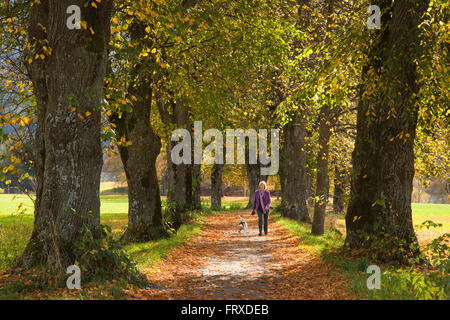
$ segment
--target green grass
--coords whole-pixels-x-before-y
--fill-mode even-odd
[[[450,278],[447,273],[428,272],[415,268],[400,268],[389,265],[379,265],[381,269],[381,289],[371,291],[367,287],[367,280],[370,275],[366,273],[367,267],[374,263],[364,256],[356,257],[341,249],[344,242],[344,235],[335,229],[328,230],[323,236],[311,236],[311,225],[283,218],[279,214],[275,213],[272,218],[278,223],[287,228],[292,235],[299,236],[299,245],[302,249],[311,251],[320,256],[333,266],[345,274],[351,285],[351,293],[358,299],[379,299],[383,300],[394,299],[408,300],[413,299],[450,299]],[[414,225],[419,225],[424,221],[429,220],[444,224],[438,229],[450,233],[449,219],[450,215],[450,205],[428,204],[412,204]],[[345,225],[344,217],[333,214],[326,214],[337,218],[337,225]]]
[[[0,194],[0,217],[17,213],[19,211],[26,215],[33,215],[34,209],[34,205],[32,200],[28,196],[24,195],[20,195]],[[101,196],[101,214],[106,213],[122,213],[126,214],[128,211],[128,199],[127,195],[108,195],[106,196]],[[21,203],[23,203],[22,208],[18,210]]]
[[[34,205],[32,200],[28,196],[20,194],[18,195],[4,194],[0,194],[0,217],[5,215],[9,215],[17,213],[19,205],[23,202],[22,208],[18,210],[24,213],[24,214],[28,214],[32,215],[34,211]]]
[[[290,219],[284,218],[278,213],[274,213],[272,217],[276,222],[282,225],[289,230],[291,234],[295,235],[300,236],[299,243],[299,247],[305,250],[311,251],[317,254],[319,254],[328,249],[334,248],[339,246],[343,244],[343,238],[338,230],[334,230],[326,233],[322,236],[316,236],[311,234],[311,225],[304,223],[300,223],[296,221]]]
[[[425,220],[430,220],[437,223],[441,223],[443,225],[437,230],[441,230],[445,232],[450,232],[450,205],[446,204],[426,204],[412,203],[412,208],[413,224],[418,225],[422,224]],[[329,215],[335,217],[338,225],[345,226],[345,220],[344,216],[331,213]]]
[[[125,246],[124,248],[129,257],[136,262],[139,269],[146,269],[144,268],[155,266],[161,262],[171,250],[179,246],[188,241],[199,233],[201,225],[198,223],[192,223],[190,224],[182,225],[175,235],[167,239],[137,244],[130,244]]]
[[[24,214],[32,215],[34,211],[33,201],[27,195],[22,195],[0,194],[0,217],[17,213],[19,211]],[[126,214],[128,211],[128,195],[100,195],[101,203],[101,209],[100,207],[101,214],[108,214],[112,213],[119,214]],[[235,210],[242,209],[246,206],[246,202],[241,202],[223,201],[222,204],[224,210]],[[210,206],[210,201],[202,199],[202,206],[206,208]],[[165,200],[162,200],[163,206],[165,205]],[[22,207],[18,211],[18,209],[22,202]]]
[[[16,258],[22,253],[31,234],[34,219],[33,212],[33,202],[27,195],[18,195],[0,194],[0,270],[6,269],[12,266]],[[183,226],[174,237],[156,242],[152,242],[135,246],[126,246],[126,251],[130,253],[131,257],[135,260],[142,266],[146,263],[151,264],[155,263],[173,248],[182,243],[198,232],[199,228],[199,223]],[[112,228],[113,232],[119,235],[124,231],[128,222],[128,197],[125,195],[101,195],[101,223],[108,225]],[[236,210],[243,209],[247,203],[239,202],[223,201],[223,210]],[[210,200],[202,200],[202,206],[207,209],[210,205]],[[163,209],[166,201],[162,200]]]
[[[413,219],[413,224],[420,224],[427,220],[431,220],[435,222],[444,224],[441,229],[447,231],[445,232],[450,232],[450,205],[446,204],[422,204],[412,203]]]

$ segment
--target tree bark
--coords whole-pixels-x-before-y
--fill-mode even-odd
[[[222,175],[224,167],[224,164],[220,164],[214,163],[211,174],[211,209],[217,211],[221,210],[222,185]]]
[[[126,139],[133,144],[129,146],[119,146],[119,152],[123,163],[128,185],[128,197],[129,201],[128,218],[128,226],[121,239],[126,242],[142,242],[159,239],[168,235],[164,227],[162,216],[160,193],[155,164],[160,151],[161,143],[160,139],[153,131],[149,123],[149,118],[142,117],[146,112],[144,108],[151,110],[148,104],[148,99],[144,99],[133,103],[133,112],[123,114],[121,120],[123,126]],[[138,111],[138,106],[143,109]]]
[[[192,190],[193,188],[192,195],[192,209],[197,210],[201,210],[202,207],[201,202],[201,192],[200,187],[202,179],[201,170],[201,164],[193,164],[192,167]]]
[[[185,223],[187,218],[185,213],[192,208],[193,195],[192,178],[192,164],[175,164],[170,160],[168,160],[169,183],[168,190],[167,200],[175,205],[174,207],[175,213],[175,220],[172,227],[176,230],[184,223]],[[180,99],[171,104],[173,108],[173,115],[168,117],[171,125],[175,124],[177,128],[185,128],[190,132],[192,141],[191,142],[193,146],[193,139],[192,126],[190,122],[188,108],[182,99]],[[174,145],[169,136],[168,143],[168,153],[170,154]]]
[[[37,117],[37,128],[35,136],[36,156],[35,164],[37,185],[35,207],[35,220],[32,234],[24,252],[15,267],[26,269],[40,265],[55,274],[64,274],[68,266],[74,264],[77,258],[75,252],[82,236],[82,230],[85,226],[95,237],[99,237],[100,209],[99,191],[101,167],[103,162],[100,135],[100,107],[102,96],[102,89],[107,60],[106,45],[109,40],[110,18],[112,6],[112,0],[105,0],[97,4],[98,9],[90,6],[85,8],[83,0],[42,0],[31,7],[29,16],[28,39],[36,49],[29,55],[44,54],[43,45],[52,49],[52,54],[26,65],[36,99]],[[94,32],[93,36],[89,30],[69,30],[66,25],[67,15],[66,11],[69,5],[78,5],[82,10],[82,17]]]
[[[328,170],[329,143],[330,135],[330,109],[328,105],[324,105],[321,110],[319,117],[320,117],[319,130],[319,150],[317,156],[317,165],[316,188],[316,197],[318,197],[315,202],[313,222],[312,225],[312,234],[316,235],[320,235],[324,234],[325,215],[326,207],[328,200],[329,185]]]
[[[305,118],[299,120],[300,116],[296,115],[295,119],[284,127],[283,132],[284,137],[283,142],[280,177],[282,192],[282,216],[290,218],[299,221],[310,222],[310,218],[308,212],[306,204],[306,197],[307,193],[306,186],[306,163],[305,140]]]
[[[342,214],[344,211],[344,205],[343,198],[345,191],[345,185],[344,170],[342,170],[336,163],[335,168],[334,188],[333,201],[333,212],[336,214]]]
[[[118,136],[126,138],[126,143],[118,146],[127,180],[129,204],[128,215],[128,227],[120,240],[127,242],[142,242],[159,239],[168,236],[163,221],[159,186],[156,169],[156,160],[161,150],[161,138],[155,134],[151,125],[152,86],[153,80],[151,71],[154,64],[154,60],[142,60],[135,64],[131,71],[131,81],[128,87],[128,96],[132,110],[128,112],[123,112],[120,118],[115,112],[109,121],[115,123]],[[134,23],[129,26],[131,38],[142,39],[145,35],[145,25],[138,23]]]
[[[377,249],[380,258],[397,260],[403,262],[408,255],[418,253],[417,242],[412,223],[411,204],[412,181],[414,174],[414,142],[418,112],[414,97],[418,90],[415,59],[419,48],[418,27],[421,17],[428,5],[428,1],[411,1],[403,0],[394,2],[391,8],[385,9],[391,5],[391,1],[383,1],[386,8],[382,8],[382,28],[370,49],[368,62],[363,69],[357,120],[357,137],[352,157],[353,170],[350,201],[346,217],[347,236],[346,243],[349,247]]]

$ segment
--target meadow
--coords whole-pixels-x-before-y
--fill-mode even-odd
[[[25,195],[0,194],[0,270],[10,267],[16,258],[23,250],[31,234],[33,221],[33,202],[31,198]],[[450,232],[450,205],[438,204],[421,204],[413,203],[412,207],[413,211],[413,221],[420,241],[428,241],[443,233]],[[141,245],[132,245],[127,248],[133,259],[140,263],[155,263],[171,248],[184,241],[191,235],[196,234],[199,230],[199,224],[190,224],[183,227],[176,237],[164,240],[160,244],[148,243]],[[128,197],[124,195],[102,195],[101,200],[101,223],[109,225],[115,234],[119,234],[125,230],[127,223]],[[245,198],[224,198],[223,205],[223,210],[239,210],[245,208]],[[344,216],[327,213],[327,225],[332,226],[345,234],[345,221]],[[443,225],[440,227],[429,230],[419,227],[427,219]],[[302,227],[294,222],[290,223],[285,221],[292,228],[304,228],[303,233],[307,233],[308,227]],[[315,239],[314,245],[318,250],[323,242],[316,238],[310,237]],[[202,206],[207,209],[210,204],[208,199],[202,199]],[[165,206],[165,199],[162,199],[163,207]]]
[[[26,195],[0,194],[0,270],[4,270],[12,266],[17,257],[22,253],[31,234],[34,220],[33,211],[33,199]],[[202,221],[201,215],[209,213],[208,209],[203,211],[197,215],[197,219],[189,224],[183,225],[173,237],[154,242],[150,242],[142,244],[134,244],[125,246],[125,250],[130,256],[134,260],[138,263],[138,267],[146,265],[147,266],[156,264],[169,250],[188,240],[193,236],[199,232]],[[110,226],[114,234],[119,235],[125,230],[128,220],[127,214],[128,210],[128,197],[125,195],[101,195],[101,223]],[[243,208],[246,203],[232,199],[223,201],[222,206],[223,210],[238,210]],[[210,204],[209,200],[202,199],[202,207],[209,208]],[[165,207],[166,200],[162,198],[162,206]]]

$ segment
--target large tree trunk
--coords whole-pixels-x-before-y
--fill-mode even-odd
[[[403,0],[394,2],[393,7],[385,11],[392,1],[384,1],[386,8],[382,8],[382,28],[372,46],[368,61],[363,70],[357,121],[357,134],[353,158],[353,170],[350,201],[346,217],[347,236],[346,244],[353,248],[370,247],[378,249],[379,257],[404,261],[408,255],[417,253],[417,242],[412,223],[411,204],[412,181],[414,174],[414,142],[418,111],[414,97],[418,90],[415,59],[418,50],[418,26],[420,18],[427,8],[428,1],[414,1]]]
[[[310,218],[308,212],[306,204],[306,178],[305,180],[306,166],[305,139],[305,119],[299,120],[298,114],[295,119],[284,127],[283,132],[284,137],[283,142],[280,177],[282,190],[282,216],[296,220],[306,222],[310,222]]]
[[[317,156],[317,165],[316,188],[316,197],[318,197],[315,202],[313,223],[312,224],[312,234],[317,235],[321,235],[324,233],[325,215],[326,207],[328,200],[329,185],[328,172],[329,141],[330,137],[330,109],[328,105],[324,105],[321,110],[320,114],[319,133],[319,150]]]
[[[126,242],[142,242],[159,239],[168,235],[165,229],[162,216],[160,192],[156,169],[156,160],[161,150],[161,139],[154,132],[150,122],[152,98],[152,81],[150,67],[155,61],[147,60],[135,64],[131,72],[131,81],[128,87],[128,95],[132,110],[128,112],[123,112],[120,118],[116,113],[109,119],[116,124],[116,130],[119,137],[125,137],[127,143],[119,145],[119,151],[127,179],[129,204],[128,215],[128,227],[121,239]],[[130,27],[130,33],[133,38],[139,39],[145,37],[145,25],[138,23],[133,23]]]
[[[222,185],[222,175],[224,167],[224,164],[220,164],[214,163],[211,174],[211,209],[216,211],[221,210]]]
[[[254,196],[255,192],[259,187],[259,182],[262,181],[266,181],[268,177],[267,175],[261,175],[261,165],[260,163],[254,164],[249,164],[247,160],[246,163],[246,167],[247,175],[249,190],[249,200],[246,208],[249,209],[253,208]]]
[[[52,53],[43,60],[37,59],[27,66],[36,98],[37,118],[37,128],[35,137],[36,151],[36,175],[37,185],[35,207],[35,220],[32,235],[23,254],[15,266],[26,269],[36,266],[42,266],[57,274],[65,273],[67,266],[74,264],[77,258],[75,252],[81,238],[83,226],[89,229],[95,237],[99,236],[98,228],[100,220],[99,186],[102,163],[102,152],[100,136],[100,109],[103,81],[106,69],[106,44],[109,40],[110,18],[112,0],[105,0],[97,4],[98,8],[84,7],[84,0],[42,0],[30,8],[29,40],[37,49],[29,55],[41,54],[43,45],[52,49]],[[95,32],[92,36],[89,30],[69,30],[66,25],[67,15],[66,11],[69,5],[78,5],[82,10],[82,17]]]
[[[142,242],[159,239],[168,235],[163,224],[161,205],[160,193],[155,164],[160,151],[161,145],[160,138],[153,132],[146,114],[150,109],[148,98],[143,99],[133,103],[133,112],[123,114],[120,120],[124,128],[125,138],[133,144],[129,146],[120,146],[119,151],[123,163],[128,185],[128,197],[129,201],[128,218],[128,227],[121,239],[127,242]]]

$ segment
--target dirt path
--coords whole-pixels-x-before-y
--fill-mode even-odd
[[[331,272],[321,259],[298,248],[298,237],[291,236],[282,226],[269,222],[269,235],[258,237],[257,216],[250,217],[247,212],[220,213],[206,218],[206,224],[202,229],[201,234],[182,246],[172,251],[166,259],[159,266],[145,270],[151,281],[166,288],[165,290],[141,290],[135,293],[130,293],[130,299],[135,297],[153,299],[346,299],[345,289],[347,285],[340,274]],[[247,220],[249,229],[247,234],[238,234],[239,214]]]

